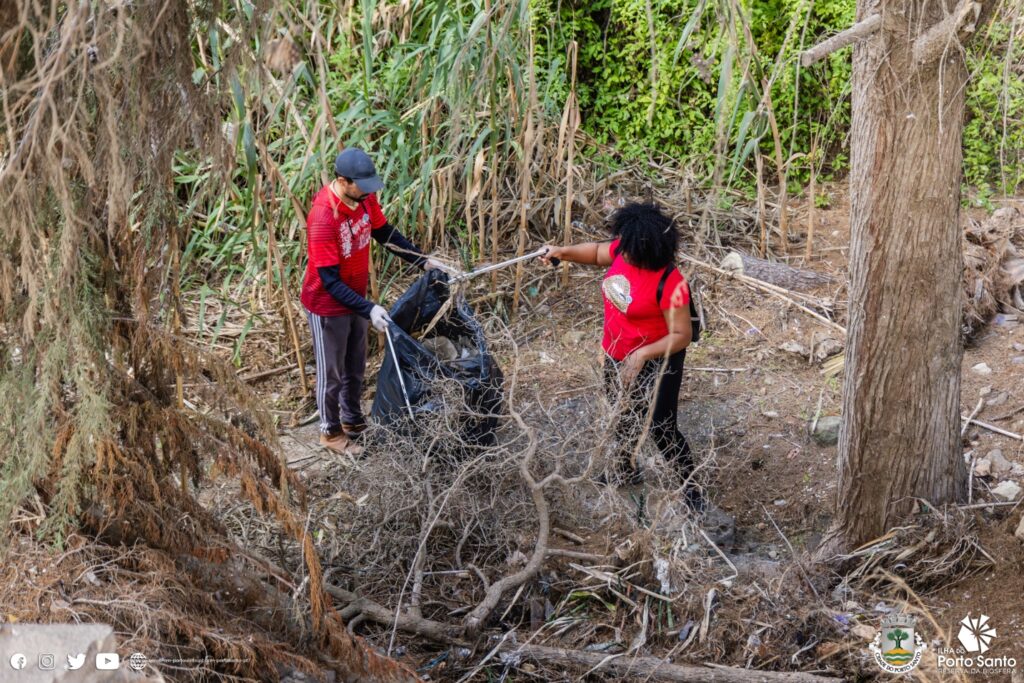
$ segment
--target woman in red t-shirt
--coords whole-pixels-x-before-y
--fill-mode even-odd
[[[633,203],[618,210],[611,219],[612,243],[583,243],[564,247],[550,246],[542,258],[547,264],[553,258],[584,264],[609,267],[601,284],[605,313],[602,346],[606,353],[605,370],[606,385],[610,390],[621,388],[628,392],[628,404],[642,429],[649,421],[651,434],[666,460],[675,466],[685,483],[688,500],[696,507],[702,506],[698,487],[689,481],[694,466],[689,445],[677,426],[679,393],[686,348],[691,341],[692,331],[689,309],[689,290],[685,279],[673,263],[680,238],[674,222],[657,205]],[[628,453],[618,467],[629,481],[639,481],[640,474]]]

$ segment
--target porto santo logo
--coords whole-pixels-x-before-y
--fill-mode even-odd
[[[969,615],[961,621],[961,627],[958,634],[958,639],[968,653],[983,653],[987,651],[996,635],[996,630],[988,625],[989,617],[983,614],[978,619],[972,619]]]
[[[976,618],[969,614],[960,621],[957,636],[960,646],[955,648],[951,647],[940,648],[937,652],[937,666],[941,674],[962,675],[980,675],[991,676],[1001,674],[1015,674],[1018,661],[1009,655],[989,656],[985,654],[992,648],[997,636],[996,628],[990,625],[988,616],[984,614]]]
[[[876,662],[882,670],[890,673],[899,674],[910,672],[918,665],[927,646],[919,634],[915,632],[916,619],[905,615],[895,615],[882,620],[881,629],[869,646]]]

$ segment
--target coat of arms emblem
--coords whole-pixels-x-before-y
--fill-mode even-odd
[[[927,645],[915,630],[916,619],[906,615],[898,614],[883,619],[881,629],[869,646],[879,667],[890,673],[902,674],[913,670],[920,662]]]

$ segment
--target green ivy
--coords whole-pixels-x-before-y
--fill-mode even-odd
[[[967,92],[967,109],[963,143],[964,157],[964,178],[968,185],[977,189],[978,199],[983,203],[992,195],[1013,195],[1024,185],[1024,82],[1014,67],[1024,63],[1024,50],[1019,35],[1016,41],[1010,41],[1010,27],[997,21],[991,25],[969,53],[967,62],[973,76]]]
[[[850,50],[842,50],[810,68],[797,68],[800,51],[854,23],[856,0],[738,0],[756,49],[750,50],[734,17],[722,15],[732,4],[713,0],[651,0],[657,79],[652,89],[648,0],[530,0],[538,61],[557,60],[561,68],[569,40],[578,41],[578,91],[584,130],[598,142],[613,144],[624,159],[644,159],[654,151],[712,174],[719,115],[726,117],[728,169],[724,175],[740,187],[752,188],[753,146],[758,144],[770,170],[775,159],[774,143],[764,115],[754,116],[762,100],[761,82],[773,73],[770,98],[779,129],[783,158],[793,158],[788,175],[798,188],[808,181],[810,142],[817,136],[820,180],[838,180],[848,170],[849,158],[846,139],[850,123]],[[1015,41],[1014,54],[1007,55],[1011,27],[996,22],[971,47],[968,61],[974,77],[969,88],[964,146],[965,181],[981,193],[1013,194],[1024,181],[1024,83],[1013,71],[1004,74],[1008,57],[1010,66],[1022,63],[1022,40]],[[703,11],[687,41],[680,46],[681,32],[699,9]],[[563,100],[568,79],[553,82],[549,94]],[[795,32],[787,44],[786,36],[792,25]],[[726,63],[732,68],[722,77]]]

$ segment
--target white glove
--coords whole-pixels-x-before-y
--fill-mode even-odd
[[[374,305],[370,313],[370,317],[371,323],[376,330],[380,332],[384,332],[392,321],[389,316],[387,310],[383,307],[379,305]]]

